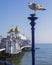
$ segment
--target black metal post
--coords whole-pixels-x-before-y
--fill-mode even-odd
[[[32,28],[31,27],[32,37],[32,65],[35,65],[35,43],[34,34],[35,34],[34,30],[35,28],[34,27],[36,23],[34,21],[38,18],[34,16],[36,15],[35,14],[31,14],[29,15],[32,16],[27,18],[32,21],[31,22],[30,24]]]

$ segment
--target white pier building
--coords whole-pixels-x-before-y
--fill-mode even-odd
[[[22,47],[27,45],[30,44],[30,41],[27,37],[20,33],[19,28],[17,26],[14,30],[13,28],[9,30],[6,40],[6,53],[12,54],[16,54],[22,51],[21,49]]]

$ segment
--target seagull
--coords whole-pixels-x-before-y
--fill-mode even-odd
[[[29,2],[31,3],[28,3],[29,8],[32,10],[46,10],[43,6],[35,3]]]

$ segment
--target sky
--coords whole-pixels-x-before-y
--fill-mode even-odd
[[[37,21],[36,19],[35,32],[35,42],[38,43],[52,43],[52,7],[51,9],[52,4],[52,0],[0,0],[0,35],[3,35],[1,36],[6,37],[7,33],[13,26],[14,29],[17,25],[19,28],[21,33],[25,34],[25,35],[31,39],[31,31],[30,20],[28,20],[28,18],[30,15],[31,14],[35,12],[31,10],[30,10],[28,6],[28,2],[33,2],[41,4],[41,5],[47,9],[48,10],[42,11],[36,11],[36,17],[38,17]]]

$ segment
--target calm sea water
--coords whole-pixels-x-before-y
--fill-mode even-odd
[[[36,53],[35,58],[36,62],[35,60],[36,64],[37,65],[52,65],[52,44],[36,44],[36,48],[40,48],[38,49],[36,49]],[[32,56],[31,58],[32,54],[31,56],[31,51],[27,52],[24,52],[20,53],[17,57],[17,55],[13,57],[6,57],[6,59],[5,60],[14,64],[15,65],[32,65]]]
[[[52,65],[52,44],[36,44],[36,48],[40,48],[41,49],[36,49],[36,57],[35,55],[36,62],[35,60],[36,64],[37,65]],[[32,62],[31,57],[31,52],[27,52],[27,54],[26,52],[22,60],[22,64],[20,65],[32,65],[32,64],[31,60]]]

